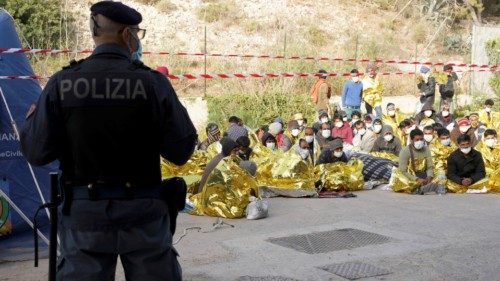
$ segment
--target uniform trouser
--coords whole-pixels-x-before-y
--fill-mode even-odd
[[[59,227],[59,233],[61,254],[58,261],[57,272],[57,280],[114,280],[118,254],[124,269],[126,280],[182,280],[181,268],[177,260],[177,253],[171,244],[171,236],[169,226],[169,219],[168,214],[158,219],[132,228],[109,231],[82,231]]]

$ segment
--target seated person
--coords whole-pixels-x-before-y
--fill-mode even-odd
[[[243,123],[241,119],[236,116],[231,116],[228,120],[229,125],[227,130],[225,131],[224,136],[224,137],[228,137],[235,141],[241,136],[248,136],[248,131],[243,125]]]
[[[372,125],[371,130],[373,131],[375,138],[377,138],[381,136],[384,126],[388,126],[389,125],[384,125],[382,121],[379,119],[374,119]],[[368,125],[367,126],[369,129]]]
[[[364,122],[360,120],[355,123],[354,124],[355,130],[355,134],[353,140],[353,142],[354,150],[361,151],[368,153],[372,151],[375,141],[375,137],[374,133],[370,130],[367,129]]]
[[[202,150],[206,151],[211,144],[216,142],[220,140],[221,138],[221,134],[218,125],[214,123],[209,123],[206,128],[207,139],[202,142],[198,145],[198,150]]]
[[[430,104],[425,104],[421,110],[415,117],[415,122],[418,127],[422,128],[426,126],[435,124],[438,121],[434,110]]]
[[[473,129],[475,135],[478,140],[481,140],[483,134],[486,129],[487,129],[485,124],[481,123],[479,120],[479,114],[477,113],[471,113],[469,116],[469,120],[471,124],[471,129]]]
[[[302,113],[297,113],[293,115],[293,120],[297,121],[298,125],[299,125],[299,129],[301,132],[305,129],[306,125],[305,118],[304,118]]]
[[[465,118],[461,118],[456,121],[457,127],[456,125],[450,133],[450,134],[452,142],[457,146],[458,146],[458,142],[457,141],[460,135],[468,135],[470,138],[472,147],[474,147],[477,145],[478,141],[475,134],[474,129],[471,128],[471,124],[469,120],[468,119],[464,117]]]
[[[450,132],[445,128],[438,128],[437,131],[437,139],[429,144],[433,161],[434,167],[435,182],[438,182],[442,184],[446,184],[447,161],[449,156],[456,148],[452,143],[450,137]],[[425,131],[424,133],[424,139],[425,137]]]
[[[331,128],[329,123],[327,122],[328,123],[323,123],[321,126],[320,131],[317,132],[316,136],[316,140],[318,143],[321,149],[322,149],[326,146],[329,141],[333,140],[333,138],[331,135]]]
[[[401,122],[400,123],[397,130],[395,134],[399,139],[402,146],[404,146],[408,145],[409,141],[409,136],[411,131],[416,128],[416,127],[411,119],[406,119]]]
[[[364,123],[365,121],[366,128],[372,130],[373,132],[373,120],[371,116],[369,115],[365,115],[363,119]]]
[[[387,126],[385,127],[384,127],[382,132],[378,139],[376,139],[372,150],[374,152],[386,152],[391,153],[397,156],[400,152],[401,148],[401,144],[398,138],[394,137],[393,130],[392,132],[392,127],[388,126]]]
[[[448,102],[444,101],[441,108],[441,111],[436,114],[437,123],[441,124],[442,126],[446,128],[450,131],[452,130],[454,126],[455,120],[451,113],[450,112],[450,106]]]
[[[328,115],[327,111],[323,110],[322,110],[318,112],[318,115],[319,121],[314,123],[313,126],[313,128],[315,132],[316,133],[321,130],[322,123],[323,124],[327,123],[330,125],[329,115]]]
[[[263,145],[272,151],[277,150],[277,143],[276,139],[273,135],[269,133],[265,133],[263,137],[262,138],[262,145]]]
[[[297,121],[296,120],[292,120],[288,122],[287,131],[285,134],[290,140],[291,141],[291,145],[293,145],[297,142],[300,137],[301,133],[300,127]]]
[[[347,121],[343,121],[343,117],[340,115],[336,115],[334,118],[334,126],[335,126],[332,130],[332,136],[335,138],[341,138],[343,142],[343,143],[352,145],[353,134],[352,130]]]
[[[317,165],[330,163],[341,162],[347,163],[348,162],[348,158],[347,157],[343,151],[343,143],[341,139],[340,138],[336,138],[331,141],[328,144],[325,148],[321,150],[321,152]]]
[[[354,129],[354,125],[357,121],[361,120],[361,113],[359,111],[355,110],[356,111],[353,111],[351,115],[352,117],[351,116],[351,121],[349,123],[352,129]]]
[[[435,140],[434,135],[434,128],[432,125],[428,125],[423,128],[424,138],[425,141],[427,146],[430,146],[433,141]]]
[[[321,148],[320,147],[314,135],[314,129],[310,127],[306,127],[304,130],[304,138],[305,140],[308,144],[309,153],[311,157],[313,163],[314,163],[318,160]]]
[[[397,192],[402,192],[423,194],[429,191],[441,192],[445,189],[443,188],[438,189],[437,185],[432,183],[433,177],[433,164],[431,152],[425,144],[423,132],[419,129],[415,129],[410,132],[410,144],[402,149],[399,155],[399,161],[398,172],[395,177],[393,185],[393,190]],[[401,174],[403,178],[398,175]]]
[[[259,141],[261,141],[265,133],[267,133],[269,129],[269,126],[267,125],[263,125],[261,126],[255,131],[255,135],[256,135]]]
[[[386,109],[386,113],[384,113],[381,120],[382,120],[385,125],[389,125],[390,126],[395,130],[396,130],[400,122],[404,120],[404,116],[400,111],[400,110],[396,108],[394,103],[388,103]]]
[[[483,133],[483,138],[481,144],[477,146],[477,150],[481,153],[484,161],[486,172],[487,177],[491,177],[494,173],[500,175],[500,145],[498,145],[498,135],[496,131],[492,129],[488,129]],[[500,188],[499,190],[497,186],[497,188],[500,193]]]
[[[461,193],[472,187],[475,183],[479,182],[486,177],[484,161],[481,153],[472,148],[472,140],[470,136],[466,134],[462,134],[457,138],[458,148],[449,156],[447,164],[448,168],[447,177],[451,182],[448,187],[451,191]],[[455,182],[455,185],[451,184]]]
[[[303,160],[311,164],[313,163],[309,148],[309,146],[308,142],[304,139],[299,139],[299,140],[295,146],[295,151],[302,159]]]
[[[269,132],[276,140],[277,148],[285,152],[289,150],[292,146],[291,141],[283,132],[282,128],[283,128],[281,123],[277,122],[274,122],[269,125]]]
[[[479,121],[485,124],[486,124],[487,128],[493,129],[494,128],[499,128],[500,126],[500,113],[496,111],[494,111],[494,101],[491,99],[486,99],[484,103],[484,109],[480,111],[479,116]]]
[[[249,160],[251,155],[253,151],[251,147],[250,149],[250,140],[249,138],[245,136],[240,136],[236,141],[239,147],[238,146],[239,149],[237,154],[242,160],[247,161]]]

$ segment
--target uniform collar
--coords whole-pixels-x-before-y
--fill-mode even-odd
[[[104,54],[114,54],[122,56],[125,58],[130,58],[130,55],[125,48],[117,44],[111,43],[105,43],[107,44],[102,44],[96,47],[92,53],[92,57],[93,56]]]

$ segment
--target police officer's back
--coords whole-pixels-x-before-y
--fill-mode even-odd
[[[150,69],[137,60],[141,52],[140,40],[145,31],[137,27],[142,19],[138,12],[118,2],[103,1],[91,6],[91,29],[97,46],[92,55],[83,61],[73,62],[51,78],[42,93],[35,111],[30,113],[21,132],[21,142],[24,155],[33,164],[42,165],[56,160],[60,161],[65,197],[59,235],[61,242],[61,253],[58,275],[58,280],[99,280],[109,278],[114,272],[117,253],[120,255],[128,280],[180,280],[180,268],[177,262],[169,227],[168,209],[162,198],[160,164],[160,155],[177,164],[184,164],[191,156],[197,138],[195,129],[185,109],[180,103],[171,85],[163,75]]]

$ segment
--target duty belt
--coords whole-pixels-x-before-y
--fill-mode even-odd
[[[151,187],[133,187],[129,185],[113,185],[111,186],[99,184],[89,184],[84,186],[79,186],[67,187],[66,190],[67,195],[66,200],[89,200],[93,201],[100,200],[127,200],[138,199],[163,199],[163,191],[162,186],[159,185]]]

